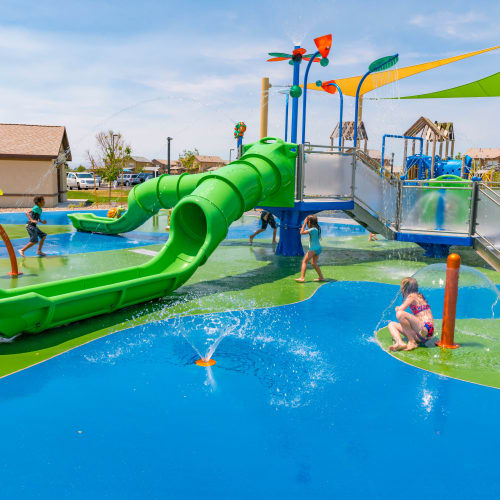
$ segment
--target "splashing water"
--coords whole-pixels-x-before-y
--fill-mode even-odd
[[[457,318],[468,318],[495,319],[498,307],[500,296],[499,290],[484,273],[463,264],[460,269],[459,287],[457,303]],[[419,285],[419,290],[425,297],[432,309],[434,318],[440,318],[442,314],[446,277],[446,264],[441,264],[428,265],[413,274]],[[394,306],[399,298],[401,303],[403,301],[399,290],[383,312],[374,332],[376,332],[393,320],[394,314]],[[500,330],[498,336],[494,339],[500,341]]]

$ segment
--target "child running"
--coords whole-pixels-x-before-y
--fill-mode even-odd
[[[37,255],[42,257],[47,255],[41,251],[47,234],[40,230],[38,227],[39,222],[46,224],[47,220],[41,220],[42,213],[45,202],[43,196],[36,196],[34,199],[34,206],[30,211],[26,212],[26,216],[28,217],[29,221],[26,225],[30,240],[23,248],[19,250],[19,254],[23,257],[25,256],[24,252],[29,248],[39,242]]]
[[[389,350],[394,351],[404,350],[409,351],[415,349],[420,345],[424,345],[434,334],[433,317],[430,307],[423,295],[418,290],[418,282],[412,277],[402,279],[400,290],[404,300],[402,305],[395,308],[398,321],[389,323],[388,327],[394,341],[393,345],[389,347]],[[401,334],[407,337],[408,343],[403,342]],[[409,306],[412,314],[405,311]]]
[[[272,243],[275,244],[277,243],[276,238],[277,226],[274,217],[271,213],[263,210],[260,218],[261,228],[259,229],[249,237],[250,243],[252,246],[254,237],[259,234],[265,231],[269,224],[273,230],[273,236]]]
[[[314,214],[306,217],[299,234],[308,234],[310,238],[309,250],[307,252],[301,264],[301,277],[295,280],[302,284],[305,280],[305,276],[307,268],[307,264],[310,260],[313,267],[316,271],[319,277],[314,279],[314,281],[321,282],[325,280],[321,270],[318,264],[318,259],[322,249],[320,242],[321,233],[321,229],[318,223],[318,219]],[[308,228],[306,230],[306,223]]]

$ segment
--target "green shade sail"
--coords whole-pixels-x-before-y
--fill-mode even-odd
[[[466,84],[448,89],[435,92],[417,95],[401,97],[401,99],[416,99],[439,98],[460,98],[483,97],[491,97],[500,96],[500,72],[499,72],[482,79]]]

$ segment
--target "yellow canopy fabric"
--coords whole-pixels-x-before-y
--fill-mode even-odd
[[[448,58],[407,67],[379,72],[370,74],[365,80],[360,90],[360,96],[375,89],[413,75],[441,66],[480,54],[500,48],[500,46],[493,47],[473,52]],[[356,76],[347,78],[334,80],[341,89],[344,95],[355,96],[357,88],[362,76]],[[307,87],[312,90],[324,91],[321,87],[317,87],[315,83],[310,83]]]

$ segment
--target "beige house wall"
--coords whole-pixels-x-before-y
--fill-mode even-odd
[[[0,196],[0,208],[29,208],[33,206],[33,197],[38,195],[45,196],[45,207],[50,208],[57,206],[59,199],[59,193],[61,190],[61,198],[66,197],[66,176],[63,169],[60,181],[58,181],[58,168],[54,168],[54,160],[34,160],[0,159],[0,187],[5,195]],[[58,183],[63,184],[59,187]]]

